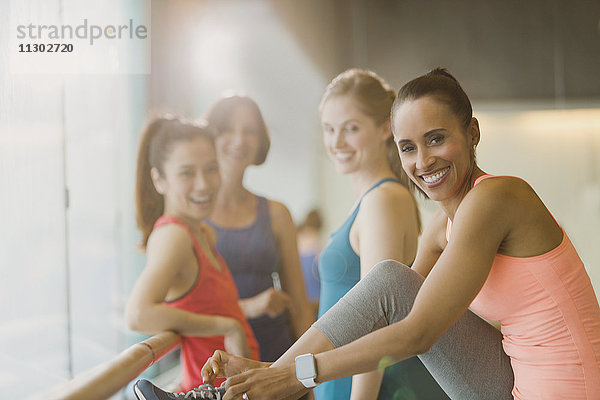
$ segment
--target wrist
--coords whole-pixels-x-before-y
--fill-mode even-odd
[[[294,363],[295,367],[295,374],[297,379],[304,387],[309,388],[313,388],[318,385],[316,381],[317,377],[317,369],[316,360],[313,354],[309,353],[297,356]]]
[[[289,386],[293,388],[295,393],[299,392],[307,388],[297,379],[296,371],[295,362],[288,367],[288,373],[290,378],[289,381]]]
[[[225,320],[225,325],[224,329],[225,329],[224,335],[234,335],[239,333],[242,328],[241,324],[237,319],[228,317],[223,317]]]

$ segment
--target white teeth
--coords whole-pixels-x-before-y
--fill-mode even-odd
[[[210,196],[206,195],[208,196],[201,197],[191,198],[192,201],[196,203],[205,203],[209,201],[210,201]]]
[[[449,166],[443,170],[433,175],[425,176],[423,176],[424,181],[429,184],[435,183],[439,181],[449,170]]]
[[[335,153],[336,160],[337,159],[341,161],[345,161],[351,158],[352,157],[352,153]]]

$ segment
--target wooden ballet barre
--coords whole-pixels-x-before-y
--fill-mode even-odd
[[[180,336],[174,332],[166,331],[155,335],[126,349],[114,358],[101,364],[96,367],[77,376],[72,380],[50,391],[35,397],[36,399],[55,400],[106,400],[123,388],[132,380],[165,355],[179,346],[181,342]]]

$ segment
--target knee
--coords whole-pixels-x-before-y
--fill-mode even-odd
[[[365,279],[369,277],[389,287],[397,288],[406,287],[406,288],[413,287],[418,291],[423,281],[423,277],[407,266],[399,262],[390,259],[382,261],[376,264],[372,269],[365,277]]]
[[[378,288],[379,293],[379,306],[381,311],[386,318],[388,325],[404,318],[411,309],[417,294],[424,280],[424,278],[409,267],[396,261],[390,260],[385,260],[375,265],[369,273],[364,279],[370,278],[374,282],[369,286]]]

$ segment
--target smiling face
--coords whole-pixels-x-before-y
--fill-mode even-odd
[[[209,216],[213,208],[220,181],[219,169],[214,146],[207,138],[198,137],[189,141],[180,141],[174,144],[172,150],[162,166],[162,175],[156,168],[152,168],[151,174],[156,190],[164,197],[164,214],[172,215],[184,220],[198,222]]]
[[[222,130],[215,140],[215,144],[220,162],[227,169],[234,168],[242,170],[255,163],[261,144],[260,131],[261,133],[261,123],[258,119],[254,110],[247,106],[243,105],[239,105],[233,110],[228,126]]]
[[[324,103],[321,114],[321,121],[324,144],[328,154],[333,161],[338,172],[342,174],[349,174],[368,169],[385,157],[385,139],[390,135],[389,131],[386,132],[385,125],[377,126],[375,120],[360,110],[351,96],[340,95],[330,98]]]
[[[472,174],[476,167],[472,149],[479,141],[479,128],[476,120],[472,119],[468,127],[464,126],[459,119],[451,111],[449,107],[432,96],[425,96],[418,99],[405,101],[395,109],[393,121],[394,138],[396,142],[404,170],[412,181],[431,199],[437,201],[443,201],[462,196],[468,191]]]

